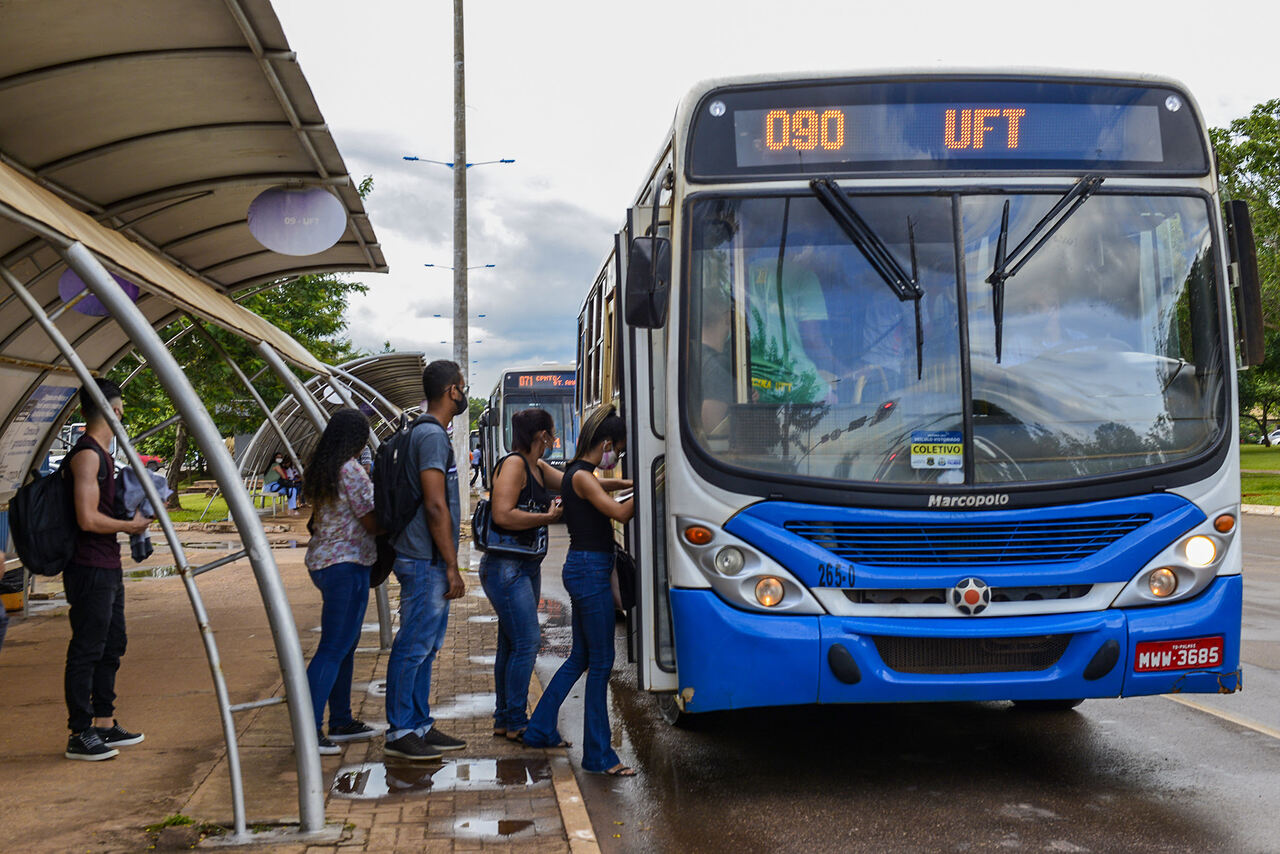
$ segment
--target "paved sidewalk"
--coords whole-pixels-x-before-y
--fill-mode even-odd
[[[124,852],[185,849],[201,840],[197,825],[144,830],[178,813],[202,823],[230,825],[232,816],[226,754],[204,654],[182,583],[176,576],[128,580],[126,590],[130,644],[118,681],[118,714],[124,726],[145,731],[147,740],[105,763],[72,762],[61,758],[66,738],[61,666],[69,633],[64,606],[12,621],[0,657],[0,805],[4,850],[28,852]],[[448,636],[433,673],[433,710],[443,730],[467,740],[467,748],[431,764],[382,757],[382,739],[346,745],[342,755],[323,758],[327,821],[341,828],[341,841],[312,845],[286,835],[250,848],[307,854],[485,851],[598,852],[571,766],[564,751],[531,750],[491,735],[496,622],[474,572],[464,572],[469,593],[452,605]],[[282,687],[269,630],[249,565],[243,560],[200,577],[199,584],[219,647],[233,703],[279,695]],[[286,709],[277,705],[237,715],[248,818],[267,840],[278,824],[298,821],[296,771]],[[320,598],[302,566],[303,549],[293,533],[270,534],[307,659],[318,641]],[[362,646],[356,657],[353,708],[368,723],[386,726],[382,692],[388,653],[379,650],[376,612],[371,599]],[[184,532],[193,564],[216,557],[228,535]],[[170,558],[160,549],[146,565],[162,575]],[[57,590],[57,580],[41,582],[41,590]],[[393,611],[398,589],[392,580]]]

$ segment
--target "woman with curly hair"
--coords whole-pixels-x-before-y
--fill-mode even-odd
[[[496,700],[493,735],[517,740],[527,724],[527,696],[541,635],[537,611],[540,594],[542,557],[486,552],[481,557],[479,570],[482,586],[498,617],[498,640],[494,671]],[[560,489],[561,473],[542,458],[555,441],[554,417],[545,409],[531,408],[518,411],[511,418],[513,452],[496,463],[491,498],[493,532],[503,540],[531,546],[547,525],[558,522],[563,514],[558,502],[553,502],[549,491]]]
[[[304,560],[312,581],[322,594],[321,638],[307,671],[322,756],[340,753],[339,742],[369,739],[377,732],[352,716],[350,697],[354,654],[359,639],[370,590],[370,569],[376,558],[373,482],[357,459],[369,437],[369,422],[357,409],[345,408],[334,412],[320,439],[306,470],[305,494],[314,511],[308,524],[311,537]],[[326,738],[322,728],[325,703],[329,705],[329,732]]]

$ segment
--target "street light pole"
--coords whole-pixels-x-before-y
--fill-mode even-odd
[[[462,372],[464,383],[469,384],[468,317],[467,226],[466,182],[467,169],[452,168],[454,179],[454,332],[453,355]],[[454,0],[454,164],[466,164],[463,0]],[[459,494],[461,520],[470,520],[470,490],[460,485],[470,480],[469,407],[465,412],[454,419],[453,446],[460,487]]]

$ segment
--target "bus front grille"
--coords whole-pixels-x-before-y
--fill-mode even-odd
[[[1051,667],[1061,658],[1070,640],[1070,635],[1039,636],[1004,638],[932,638],[873,636],[875,646],[886,666],[897,672],[919,674],[957,674],[1038,671]]]
[[[938,565],[994,565],[1074,562],[1093,555],[1150,521],[1148,513],[1123,515],[990,523],[942,523],[938,524],[841,522],[835,521],[789,521],[784,528],[844,559],[869,566]]]

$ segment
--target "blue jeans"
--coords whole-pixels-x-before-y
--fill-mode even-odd
[[[551,747],[563,741],[557,729],[557,720],[560,707],[581,675],[586,672],[583,754],[583,769],[600,772],[620,764],[620,759],[612,748],[607,703],[607,687],[614,660],[615,609],[610,581],[613,559],[612,552],[592,552],[569,550],[562,574],[563,584],[570,596],[572,605],[572,648],[569,656],[546,687],[524,734],[524,744],[533,747]]]
[[[528,690],[540,641],[537,609],[540,593],[540,558],[526,559],[487,553],[480,560],[480,578],[483,589],[498,616],[499,633],[494,671],[496,700],[493,727],[513,731],[526,727]]]
[[[284,494],[287,499],[287,505],[289,510],[295,510],[297,503],[298,487],[281,487],[279,482],[273,482],[266,487],[268,491],[279,494]]]
[[[354,653],[358,643],[368,602],[370,579],[370,567],[352,562],[342,562],[309,573],[312,582],[322,593],[321,635],[319,644],[307,670],[317,728],[321,727],[327,698],[330,728],[351,723],[353,719],[350,701]]]
[[[400,625],[388,660],[386,706],[389,728],[386,739],[392,741],[412,732],[425,736],[432,726],[428,700],[433,661],[443,642],[447,626],[449,603],[444,597],[448,587],[444,563],[397,556],[393,570],[400,584]]]

